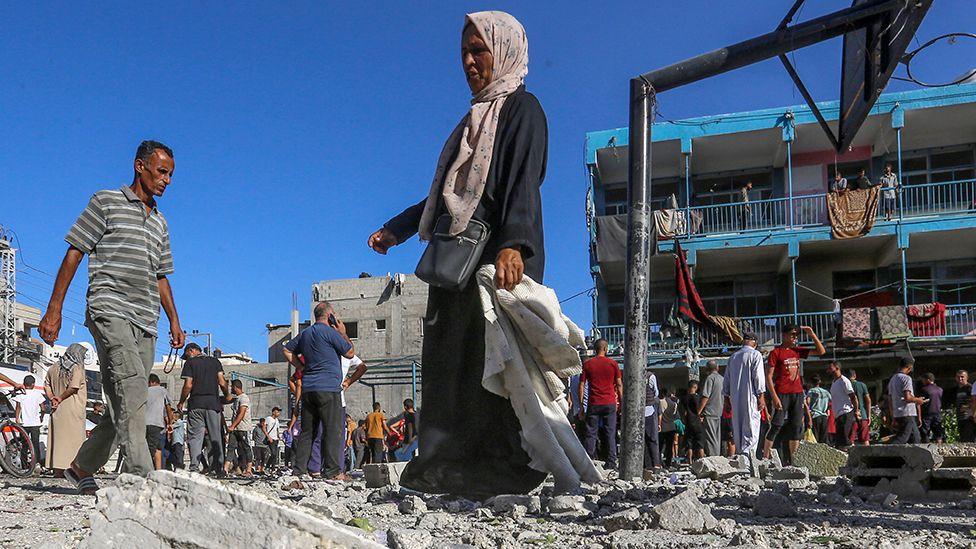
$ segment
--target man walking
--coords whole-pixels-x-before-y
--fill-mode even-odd
[[[850,369],[848,375],[853,387],[857,401],[860,413],[854,432],[853,442],[863,445],[869,445],[870,441],[870,427],[872,402],[869,390],[866,384],[858,380],[856,370]]]
[[[763,448],[763,457],[769,460],[774,442],[782,429],[788,444],[790,459],[795,452],[802,437],[806,407],[802,382],[802,360],[811,355],[822,356],[826,351],[819,338],[809,326],[799,326],[789,323],[784,326],[782,333],[782,343],[771,351],[768,358],[769,367],[766,373],[766,386],[769,390],[773,404],[774,412]],[[816,349],[801,348],[797,346],[801,331],[811,337]]]
[[[743,346],[729,358],[724,380],[722,395],[731,404],[733,439],[736,453],[753,457],[759,444],[761,410],[765,405],[766,384],[763,374],[763,361],[761,353],[756,349],[757,339],[754,334],[746,333],[743,337]]]
[[[644,468],[657,470],[662,467],[662,458],[659,440],[662,419],[661,401],[656,376],[653,372],[648,372],[645,390],[645,399],[646,403],[644,414],[645,418],[644,433],[645,445]]]
[[[366,423],[367,439],[367,446],[370,456],[370,463],[382,463],[386,461],[386,456],[384,450],[384,441],[386,436],[390,431],[386,418],[381,409],[381,404],[378,402],[373,402],[373,412],[367,415]]]
[[[184,381],[179,402],[177,408],[182,410],[185,403],[187,407],[188,443],[190,458],[189,471],[194,472],[204,461],[209,465],[209,472],[222,477],[224,457],[221,413],[223,409],[223,402],[229,400],[229,389],[219,360],[213,357],[203,355],[200,346],[195,343],[188,343],[183,355],[184,363],[181,374]],[[205,435],[209,443],[208,457],[203,455]],[[222,392],[223,398],[218,397],[218,389]]]
[[[945,436],[945,432],[941,417],[943,389],[936,384],[934,373],[928,372],[922,378],[922,386],[919,393],[925,401],[921,408],[921,423],[920,427],[921,443],[943,443]]]
[[[890,380],[888,386],[890,415],[893,419],[893,429],[895,434],[890,442],[894,444],[916,444],[920,442],[919,424],[920,420],[920,408],[925,400],[914,395],[913,382],[910,375],[914,368],[914,359],[906,357],[901,359],[899,370]]]
[[[347,478],[340,471],[340,450],[342,446],[344,419],[341,400],[344,382],[342,378],[340,357],[352,358],[356,355],[354,347],[346,334],[344,324],[336,318],[332,306],[324,301],[317,304],[313,311],[315,322],[286,344],[283,355],[298,370],[302,370],[301,403],[301,433],[298,440],[294,473],[300,476],[306,474],[313,438],[318,424],[323,424],[322,451],[324,458],[322,477],[343,480]],[[304,363],[299,358],[304,357]]]
[[[143,141],[137,149],[132,184],[119,189],[96,192],[65,238],[69,246],[58,272],[47,310],[38,328],[42,339],[52,346],[57,339],[61,324],[63,303],[71,281],[84,255],[89,254],[89,281],[86,323],[92,334],[98,352],[103,386],[108,402],[108,410],[79,451],[66,476],[75,483],[82,494],[94,494],[97,487],[91,475],[107,462],[117,443],[126,457],[124,472],[145,476],[154,468],[145,439],[145,412],[148,390],[148,375],[153,365],[160,303],[169,318],[171,347],[182,348],[184,339],[168,277],[174,270],[167,222],[157,208],[157,202],[171,182],[174,167],[173,152],[169,147],[154,141]]]
[[[167,463],[167,469],[172,470],[183,470],[185,466],[184,460],[185,454],[186,422],[181,411],[178,410],[174,412],[174,420],[172,424],[172,429],[170,437],[170,451]]]
[[[855,427],[860,419],[861,413],[857,398],[851,381],[843,375],[840,363],[832,360],[828,365],[828,373],[833,379],[830,390],[831,406],[834,416],[835,436],[834,447],[845,451],[851,445]]]
[[[605,339],[598,339],[594,344],[595,356],[583,363],[578,396],[581,403],[584,399],[584,388],[588,386],[586,398],[588,405],[585,413],[586,435],[584,446],[590,458],[596,458],[596,444],[598,435],[607,452],[606,469],[617,469],[616,423],[618,402],[622,400],[622,378],[620,368],[617,362],[607,357],[608,343]]]
[[[701,390],[701,403],[697,412],[702,419],[704,434],[706,456],[721,456],[721,419],[723,408],[723,399],[722,394],[724,378],[718,373],[718,363],[714,360],[709,360],[706,364],[706,375]]]
[[[27,374],[23,379],[24,394],[15,397],[15,421],[20,424],[29,435],[37,464],[41,466],[45,461],[40,452],[40,434],[43,423],[42,406],[46,398],[43,389],[35,389],[35,377]],[[52,441],[48,441],[49,446]]]
[[[267,438],[268,450],[269,455],[266,465],[269,469],[274,470],[277,466],[278,461],[279,443],[281,436],[280,418],[281,412],[281,407],[273,407],[271,415],[265,418],[264,425]]]
[[[162,387],[158,376],[154,373],[149,375],[146,414],[146,438],[155,469],[163,469],[162,454],[162,438],[164,431],[168,437],[172,422],[172,406],[166,388]]]
[[[252,476],[253,458],[248,436],[252,429],[251,409],[249,396],[243,392],[243,382],[239,379],[234,379],[231,383],[233,396],[232,409],[232,415],[233,419],[229,428],[229,437],[233,438],[236,444],[237,457],[236,462],[242,469],[243,476],[248,477]]]
[[[807,403],[810,413],[812,430],[817,442],[828,444],[828,408],[831,403],[831,393],[821,387],[822,380],[818,374],[814,374],[811,379],[813,385],[807,393]]]

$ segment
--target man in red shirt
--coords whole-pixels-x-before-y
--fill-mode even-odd
[[[767,383],[774,409],[774,413],[764,442],[763,455],[768,460],[775,440],[782,430],[788,443],[791,459],[797,448],[802,437],[806,407],[802,381],[802,360],[811,355],[822,356],[826,351],[819,338],[809,326],[799,326],[789,323],[783,327],[781,344],[772,350],[768,356]],[[810,337],[816,349],[802,348],[797,346],[801,330]]]
[[[593,343],[596,356],[584,362],[579,384],[579,401],[586,404],[585,411],[580,411],[581,419],[585,417],[586,433],[584,445],[590,458],[596,457],[596,439],[598,432],[603,445],[607,450],[606,469],[615,469],[617,465],[616,429],[617,407],[622,398],[622,377],[618,363],[607,357],[608,342],[602,338]],[[588,387],[587,398],[583,399]]]

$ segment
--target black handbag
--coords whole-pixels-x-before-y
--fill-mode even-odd
[[[490,227],[482,221],[472,218],[463,232],[455,236],[449,234],[452,218],[448,213],[439,217],[435,225],[432,237],[415,270],[416,276],[430,285],[454,291],[462,290],[476,269],[490,236]]]

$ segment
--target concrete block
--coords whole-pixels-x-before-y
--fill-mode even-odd
[[[937,468],[942,465],[944,458],[938,451],[938,446],[933,444],[922,444],[918,445],[888,445],[854,446],[849,449],[847,466],[865,468],[905,469],[926,470]]]
[[[365,475],[367,488],[377,488],[385,486],[399,486],[400,477],[408,462],[393,462],[391,463],[369,464],[363,466]]]
[[[762,491],[755,499],[753,506],[754,513],[758,516],[766,518],[784,518],[797,516],[798,512],[795,504],[790,498],[783,494],[773,491]]]
[[[252,547],[326,548],[382,548],[379,544],[360,535],[357,531],[312,514],[296,505],[273,500],[261,494],[211,480],[199,475],[156,470],[146,478],[125,474],[119,476],[115,483],[99,490],[95,511],[90,515],[91,533],[78,546],[87,549],[139,547],[143,549],[171,547],[191,548],[238,547],[242,543]]]
[[[807,468],[811,478],[823,478],[839,475],[839,469],[847,463],[849,457],[846,453],[821,443],[812,443],[801,441],[793,459],[794,466]]]

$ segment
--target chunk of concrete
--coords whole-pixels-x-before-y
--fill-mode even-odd
[[[422,514],[428,511],[427,505],[419,496],[409,495],[404,498],[399,504],[398,509],[401,513],[410,515],[411,514]]]
[[[513,507],[517,505],[525,508],[527,513],[532,514],[539,514],[541,511],[541,500],[539,496],[505,494],[496,496],[488,500],[495,512],[500,513],[506,513],[511,511]]]
[[[805,481],[809,479],[809,474],[808,470],[802,467],[791,466],[778,469],[769,470],[769,478],[773,480],[803,480]]]
[[[650,512],[655,527],[673,532],[681,532],[699,534],[709,531],[717,527],[718,522],[712,514],[710,505],[704,504],[698,499],[698,493],[694,490],[687,490],[655,506]]]
[[[387,540],[391,549],[426,549],[432,545],[432,537],[430,533],[422,530],[410,529],[401,529],[388,529],[387,536]]]
[[[643,529],[646,525],[638,508],[631,507],[610,515],[603,519],[602,524],[607,533],[611,533],[620,530],[638,530]]]
[[[835,476],[839,475],[839,469],[847,463],[849,457],[846,453],[821,443],[813,443],[801,441],[793,457],[793,465],[806,468],[811,478],[822,478]]]
[[[547,511],[551,514],[558,514],[582,511],[586,502],[585,498],[581,496],[565,495],[552,497],[547,503]]]
[[[699,478],[708,478],[714,480],[726,479],[736,475],[747,474],[749,473],[748,461],[738,462],[722,456],[709,456],[693,461],[691,467],[692,473]]]
[[[310,513],[293,504],[273,500],[259,493],[220,483],[201,476],[182,472],[154,471],[147,479],[123,473],[114,483],[99,490],[95,511],[90,515],[91,529],[89,536],[80,543],[79,547],[91,549],[140,547],[145,548],[178,547],[187,549],[235,546],[236,542],[246,541],[249,546],[264,547],[317,548],[382,548],[379,544],[358,534],[355,530]]]
[[[764,491],[755,497],[753,505],[753,510],[756,515],[766,518],[784,518],[797,516],[798,512],[795,503],[787,496],[774,491]]]
[[[385,486],[398,486],[400,481],[400,477],[408,462],[393,462],[391,463],[365,464],[363,468],[365,475],[367,488],[379,488]]]
[[[849,449],[847,467],[852,468],[875,468],[928,470],[940,467],[944,460],[938,449],[938,445],[932,444],[919,444],[917,445],[886,445],[854,446]]]

